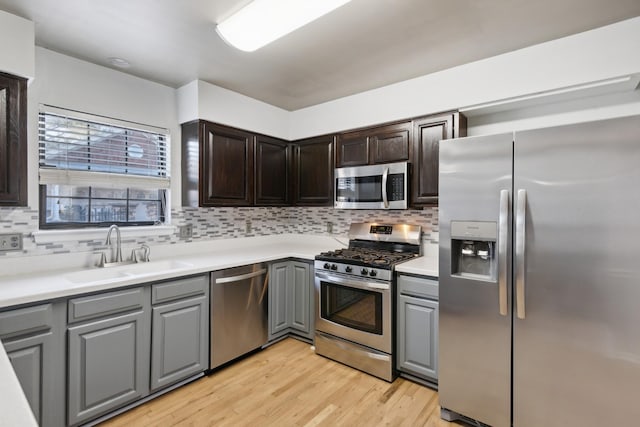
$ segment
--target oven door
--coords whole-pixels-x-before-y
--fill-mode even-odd
[[[392,350],[391,317],[391,284],[387,282],[345,277],[318,271],[315,278],[316,302],[316,330],[391,354]]]

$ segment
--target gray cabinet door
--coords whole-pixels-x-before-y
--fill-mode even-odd
[[[131,313],[68,328],[68,421],[71,426],[95,417],[148,394],[149,384],[149,348],[147,315],[142,310]]]
[[[296,330],[304,335],[309,335],[311,330],[311,305],[310,301],[311,291],[311,285],[309,272],[310,266],[308,263],[293,261],[290,264],[290,276],[292,292],[291,325]]]
[[[397,366],[399,370],[430,380],[437,380],[438,352],[438,302],[399,294],[398,299],[397,325],[398,329],[398,359]]]
[[[289,271],[289,262],[283,262],[275,263],[270,266],[269,283],[269,339],[271,340],[280,336],[287,332],[291,325],[290,306],[291,297]]]
[[[43,392],[46,379],[43,370],[49,368],[44,366],[45,362],[45,355],[49,353],[52,342],[52,332],[46,333],[21,339],[11,341],[4,343],[4,347],[32,411],[39,424],[43,426],[43,407],[44,399]]]
[[[156,390],[203,371],[208,367],[208,300],[206,296],[199,297],[153,307],[152,316],[151,390]]]
[[[36,419],[42,427],[56,427],[65,425],[65,387],[64,366],[65,362],[63,338],[61,331],[63,327],[66,304],[46,304],[42,305],[7,311],[0,314],[0,338],[27,400]]]

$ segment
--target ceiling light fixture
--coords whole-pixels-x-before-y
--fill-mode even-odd
[[[241,50],[249,52],[254,51],[267,44],[307,24],[350,1],[351,0],[255,0],[217,25],[216,30],[221,37],[229,44]]]

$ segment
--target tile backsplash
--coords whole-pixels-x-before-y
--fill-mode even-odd
[[[192,238],[180,239],[177,229],[174,234],[123,239],[123,245],[137,245],[145,243],[151,246],[158,245],[195,242],[209,240],[291,233],[302,234],[346,236],[351,222],[368,222],[407,223],[421,225],[423,230],[423,243],[428,244],[438,244],[438,208],[427,208],[423,210],[402,210],[398,211],[370,210],[339,210],[328,207],[255,207],[227,208],[196,208],[185,207],[171,209],[171,224],[177,226],[188,224],[194,225]],[[97,251],[105,249],[104,238],[46,243],[37,244],[31,234],[38,229],[38,211],[30,208],[0,208],[0,233],[23,233],[23,251],[0,252],[0,257],[9,257]]]

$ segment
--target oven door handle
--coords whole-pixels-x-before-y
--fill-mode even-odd
[[[360,289],[368,290],[381,291],[390,291],[391,287],[389,283],[380,283],[372,282],[361,280],[351,280],[347,279],[337,276],[327,274],[323,272],[316,272],[316,277],[322,280],[325,280],[334,283],[349,286]]]

